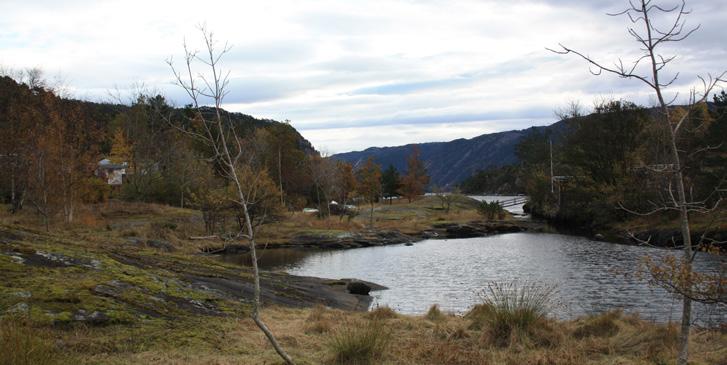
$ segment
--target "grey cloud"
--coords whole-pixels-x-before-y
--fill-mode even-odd
[[[529,55],[518,59],[510,60],[488,68],[463,73],[450,78],[387,83],[357,89],[350,92],[351,95],[396,95],[413,93],[420,91],[434,89],[449,89],[467,86],[472,84],[478,81],[509,76],[515,74],[520,74],[535,68],[535,64],[545,58]]]
[[[242,78],[236,78],[231,80],[231,84],[230,91],[225,100],[228,103],[249,103],[279,99],[291,96],[305,88],[303,85],[283,79],[278,79],[266,77],[244,77]]]
[[[539,107],[530,107],[521,109],[503,110],[479,113],[458,113],[438,114],[422,116],[395,116],[356,120],[342,121],[341,120],[312,123],[299,124],[300,128],[304,130],[329,129],[333,124],[337,127],[365,127],[380,126],[396,124],[419,125],[439,124],[446,123],[452,124],[490,120],[519,119],[537,119],[546,118],[552,116],[552,106],[541,106]]]
[[[377,95],[392,95],[412,93],[428,89],[437,88],[445,88],[458,86],[472,82],[473,80],[469,78],[453,78],[451,79],[430,80],[420,81],[384,84],[376,86],[362,88],[352,91],[351,94],[356,95],[368,95],[372,94]]]

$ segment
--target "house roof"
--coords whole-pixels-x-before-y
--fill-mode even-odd
[[[128,163],[124,162],[120,164],[116,164],[112,163],[109,159],[104,159],[98,162],[99,169],[100,168],[112,170],[117,169],[123,169],[128,168]]]

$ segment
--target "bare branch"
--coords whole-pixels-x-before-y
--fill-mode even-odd
[[[547,50],[557,54],[563,54],[563,55],[572,53],[578,56],[589,63],[591,65],[595,67],[599,71],[595,72],[591,71],[594,75],[600,75],[602,71],[607,71],[605,72],[611,73],[623,78],[632,78],[637,79],[645,83],[651,87],[655,89],[655,85],[649,80],[642,76],[621,70],[604,66],[601,64],[595,61],[586,55],[574,50],[567,47],[560,43],[561,50],[555,50],[550,48],[546,48]]]

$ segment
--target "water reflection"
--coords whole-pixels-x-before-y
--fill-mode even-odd
[[[556,313],[559,317],[565,318],[619,308],[640,314],[644,318],[663,322],[678,319],[680,314],[680,300],[668,295],[663,289],[651,287],[633,274],[644,256],[659,257],[675,252],[660,249],[595,242],[584,238],[557,234],[514,233],[480,238],[445,240],[429,240],[420,242],[411,247],[401,245],[334,251],[271,250],[264,253],[260,263],[264,268],[284,270],[292,274],[333,278],[359,278],[388,286],[389,290],[372,292],[376,299],[374,305],[387,305],[403,313],[423,313],[434,303],[451,312],[464,312],[478,301],[477,293],[490,281],[532,281],[557,285],[560,305]],[[697,306],[696,317],[700,324],[727,323],[727,312],[724,308]],[[695,263],[696,270],[717,270],[724,259],[715,255],[699,254]]]
[[[272,249],[268,250],[258,249],[257,251],[259,267],[268,270],[284,269],[293,265],[303,260],[310,255],[319,251],[292,249]],[[225,262],[246,266],[251,266],[251,259],[249,254],[243,253],[244,254],[224,255],[220,256],[220,259]]]

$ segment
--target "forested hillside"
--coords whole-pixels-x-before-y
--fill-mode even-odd
[[[568,130],[563,138],[553,139],[553,173],[551,178],[550,137],[546,130],[529,136],[518,145],[517,152],[520,163],[514,172],[524,193],[530,196],[530,207],[536,215],[574,227],[592,230],[612,228],[620,222],[638,217],[638,213],[661,211],[665,212],[661,222],[667,227],[676,227],[669,221],[677,216],[673,208],[674,186],[670,177],[673,173],[667,148],[667,138],[652,117],[654,110],[643,108],[628,102],[612,101],[599,106],[591,116],[567,119]],[[702,103],[693,107],[678,138],[686,188],[692,200],[706,207],[713,207],[723,198],[727,174],[727,112],[727,94],[714,95],[714,103]],[[710,213],[709,208],[699,208],[695,206],[691,215],[698,221]],[[717,219],[698,229],[723,230],[724,221]],[[672,113],[676,116],[685,115],[686,107],[673,107]]]
[[[206,209],[216,201],[221,201],[225,183],[218,173],[213,154],[203,145],[173,125],[181,125],[190,130],[198,128],[193,108],[172,108],[162,96],[141,95],[130,105],[103,104],[62,98],[41,84],[19,83],[9,77],[0,77],[0,169],[0,200],[8,203],[12,212],[27,209],[35,211],[47,224],[54,219],[68,223],[75,221],[77,209],[84,204],[104,201],[110,197],[133,201],[162,203]],[[274,192],[278,199],[293,204],[303,205],[309,199],[312,184],[307,161],[319,154],[290,124],[255,118],[244,114],[222,111],[223,118],[231,120],[234,129],[248,144],[245,160],[264,172],[261,176],[283,193]],[[120,168],[125,167],[123,183],[113,187],[97,176],[98,162],[103,159]],[[214,111],[202,108],[201,113]]]

